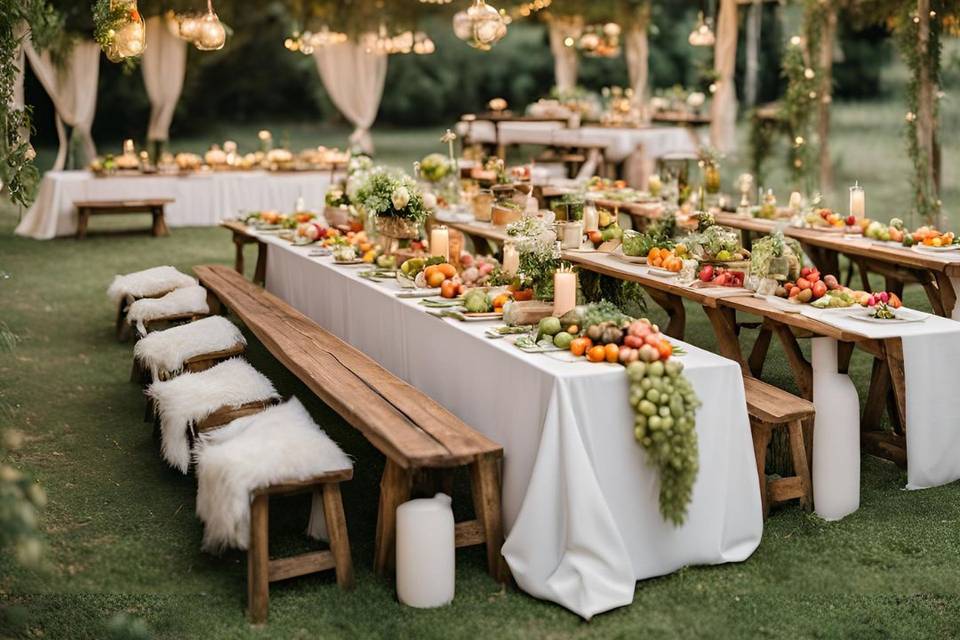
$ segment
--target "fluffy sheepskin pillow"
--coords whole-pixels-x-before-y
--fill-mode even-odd
[[[161,454],[169,464],[183,473],[187,472],[190,461],[190,447],[188,430],[218,409],[227,406],[235,408],[247,403],[278,399],[279,395],[270,381],[242,358],[234,358],[220,363],[209,369],[198,373],[186,373],[170,380],[155,382],[148,387],[147,394],[154,400],[161,423]]]
[[[190,323],[151,333],[139,340],[135,346],[135,356],[140,363],[151,370],[153,379],[157,379],[157,373],[160,369],[173,373],[179,373],[186,361],[196,356],[224,351],[240,345],[246,345],[246,340],[237,326],[222,316],[211,316]]]
[[[196,512],[204,525],[203,546],[204,551],[218,552],[227,547],[247,548],[249,541],[250,504],[252,491],[272,485],[305,480],[329,472],[352,468],[352,461],[314,421],[300,402],[294,398],[287,402],[254,415],[238,419],[222,428],[201,435],[197,448],[197,468],[198,488]],[[316,536],[315,522],[322,522],[322,501],[314,499],[309,534]]]
[[[136,298],[151,297],[180,288],[193,286],[197,285],[197,279],[182,273],[172,266],[160,266],[124,275],[116,275],[106,294],[114,304],[118,304],[123,297],[130,296]]]
[[[143,298],[132,303],[127,312],[127,323],[136,324],[138,330],[141,335],[146,335],[145,322],[174,315],[193,313],[204,314],[209,312],[206,289],[197,285],[177,289],[159,298]]]

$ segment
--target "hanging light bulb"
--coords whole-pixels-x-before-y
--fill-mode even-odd
[[[225,29],[212,7],[212,0],[208,0],[208,11],[199,21],[198,33],[194,43],[197,49],[204,51],[217,50],[222,49],[225,43],[226,35]]]
[[[715,36],[709,24],[705,19],[702,10],[698,15],[698,21],[694,28],[691,32],[688,39],[689,44],[693,46],[709,47],[714,45],[715,41]]]
[[[179,17],[179,26],[178,35],[180,38],[189,42],[193,42],[198,38],[200,27],[200,19],[198,16],[187,14]]]
[[[495,8],[486,4],[485,0],[474,0],[474,4],[469,8],[454,15],[453,22],[453,27],[455,35],[472,47],[482,50],[488,50],[506,35],[507,30],[506,21],[503,14]]]

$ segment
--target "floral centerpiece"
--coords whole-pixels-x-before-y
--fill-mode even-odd
[[[424,202],[423,196],[417,184],[412,178],[401,171],[380,167],[376,167],[368,172],[364,181],[358,186],[355,197],[350,199],[373,217],[378,231],[386,237],[397,239],[409,239],[419,237],[421,225],[429,214]]]
[[[559,264],[559,255],[556,245],[556,234],[551,225],[539,217],[526,216],[507,226],[507,234],[511,237],[519,255],[519,264],[514,285],[517,290],[532,288],[534,294],[538,299],[547,300],[553,298],[553,275]]]
[[[439,153],[431,153],[423,158],[419,165],[420,174],[423,178],[432,183],[436,183],[444,179],[450,173],[451,165],[447,157]]]

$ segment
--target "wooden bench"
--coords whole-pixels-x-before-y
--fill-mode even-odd
[[[456,524],[456,546],[486,545],[488,570],[497,581],[507,581],[506,565],[500,553],[503,537],[500,497],[500,463],[502,447],[483,436],[420,391],[388,372],[375,361],[325,330],[285,302],[244,279],[241,275],[225,266],[198,266],[194,270],[201,283],[242,320],[248,328],[283,365],[387,457],[382,479],[376,532],[374,569],[382,576],[393,563],[395,548],[396,508],[412,496],[415,477],[448,482],[452,469],[469,467],[476,519]]]
[[[813,507],[812,487],[803,428],[804,420],[811,424],[815,411],[812,403],[752,377],[744,377],[744,387],[754,446],[764,518],[768,515],[771,506],[799,498],[801,506],[808,511]],[[795,476],[768,480],[766,473],[766,456],[774,429],[786,427],[788,431],[789,446]]]
[[[251,496],[250,529],[247,557],[248,616],[254,624],[266,623],[269,607],[269,583],[334,569],[338,585],[346,591],[354,587],[354,575],[347,529],[339,483],[352,479],[352,468],[332,471],[300,481],[274,484],[254,491]],[[315,551],[281,558],[269,559],[269,500],[271,496],[289,495],[311,492],[322,500],[329,541],[329,550]],[[224,407],[215,412],[196,425],[198,433],[212,431],[240,418],[259,413],[276,404],[276,400],[248,403],[236,408]]]
[[[175,201],[169,198],[154,198],[156,199],[123,200],[74,201],[78,214],[78,224],[76,234],[77,239],[85,239],[90,216],[94,215],[147,213],[151,215],[153,220],[151,230],[153,237],[168,236],[169,232],[164,217],[164,206]]]

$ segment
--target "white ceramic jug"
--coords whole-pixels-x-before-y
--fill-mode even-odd
[[[410,500],[397,508],[396,569],[398,599],[401,603],[418,608],[429,608],[447,605],[453,600],[455,588],[455,529],[450,497],[439,492],[434,498]]]

